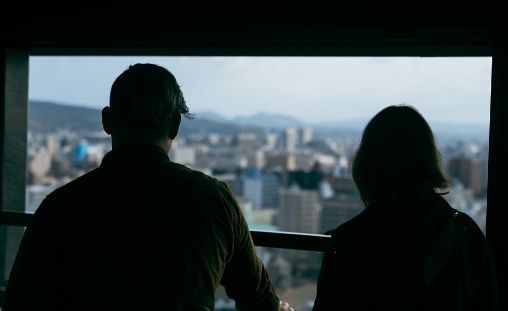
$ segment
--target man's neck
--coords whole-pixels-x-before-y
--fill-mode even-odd
[[[165,153],[169,153],[170,147],[171,149],[172,140],[168,139],[164,139],[159,141],[154,141],[143,139],[121,139],[112,136],[112,148],[113,150],[117,148],[126,146],[131,145],[147,144],[152,145],[156,145],[162,148],[167,152]]]

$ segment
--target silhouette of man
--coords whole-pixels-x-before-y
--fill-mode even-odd
[[[12,270],[6,293],[5,310],[214,310],[216,289],[221,283],[240,310],[290,310],[289,305],[278,300],[263,264],[256,255],[246,222],[233,196],[224,183],[206,175],[170,161],[168,154],[172,141],[177,135],[182,116],[191,117],[175,77],[164,68],[151,64],[132,65],[116,79],[111,88],[110,105],[102,110],[103,129],[112,136],[112,151],[106,154],[100,167],[56,190],[45,198],[26,230]]]

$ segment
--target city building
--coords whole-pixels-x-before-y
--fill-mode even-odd
[[[284,145],[284,149],[288,151],[292,151],[296,150],[299,144],[299,139],[297,130],[294,128],[290,127],[285,129],[282,133],[282,141]]]
[[[485,177],[485,168],[484,161],[479,158],[472,158],[461,156],[450,158],[448,165],[448,173],[451,178],[455,181],[460,181],[466,188],[471,188],[475,196],[485,196],[487,187]]]
[[[302,127],[298,129],[299,143],[300,147],[303,147],[313,140],[313,129],[310,127]]]
[[[296,160],[294,155],[290,153],[284,152],[266,152],[265,155],[265,168],[271,170],[287,171],[291,171],[296,169]]]
[[[280,229],[284,231],[308,233],[319,233],[319,224],[320,208],[318,191],[312,190],[303,190],[295,184],[288,189],[282,189],[279,193],[279,211],[278,220]]]
[[[193,146],[180,145],[178,146],[174,146],[170,149],[170,153],[169,156],[171,160],[173,162],[188,166],[192,166],[196,164],[196,148]]]
[[[251,166],[246,169],[242,177],[243,183],[243,196],[252,201],[254,210],[258,210],[264,208],[275,208],[278,204],[278,191],[280,184],[278,177],[274,174],[261,172],[257,167]]]

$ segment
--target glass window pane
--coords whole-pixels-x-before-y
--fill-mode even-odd
[[[30,57],[30,66],[27,182],[26,211],[33,212],[45,195],[57,187],[98,166],[105,153],[111,149],[109,138],[102,130],[100,109],[108,104],[110,87],[116,76],[131,64],[149,62],[159,64],[173,72],[181,86],[188,105],[197,116],[195,120],[184,120],[170,154],[172,160],[214,176],[226,182],[235,194],[252,229],[323,233],[346,221],[363,210],[363,206],[349,170],[349,163],[367,121],[383,108],[389,105],[405,103],[416,107],[429,122],[435,134],[443,159],[444,168],[452,182],[445,197],[454,207],[471,215],[484,230],[485,225],[491,57],[259,57]]]
[[[99,165],[103,157],[111,148],[110,138],[102,131],[100,109],[108,104],[109,90],[116,76],[131,64],[151,62],[164,66],[175,74],[190,108],[197,116],[195,120],[185,120],[169,154],[172,160],[214,176],[226,182],[236,196],[251,229],[322,233],[334,228],[362,211],[363,206],[349,170],[349,163],[367,121],[383,108],[389,105],[405,103],[416,107],[429,122],[434,132],[442,156],[444,169],[451,181],[446,198],[453,207],[467,213],[485,230],[491,57],[422,58],[414,57],[95,57],[31,57],[29,89],[26,212],[33,212],[49,192]],[[309,309],[315,296],[315,285],[321,262],[321,253],[264,248],[258,248],[258,254],[265,263],[280,296],[301,310]],[[24,229],[20,227],[0,226],[1,273],[4,286]],[[232,306],[220,289],[217,294],[217,310],[226,310]]]

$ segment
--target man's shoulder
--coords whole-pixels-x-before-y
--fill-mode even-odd
[[[86,194],[89,194],[90,185],[94,184],[94,180],[98,178],[97,168],[57,188],[48,194],[43,200],[37,209],[34,214],[34,219],[38,219],[38,221],[46,221],[57,222],[62,218],[68,216],[72,209],[69,208],[68,203],[81,197]]]
[[[168,169],[167,174],[174,178],[183,185],[190,186],[193,188],[206,189],[215,190],[223,188],[224,183],[216,178],[197,170],[195,170],[184,165],[172,162],[168,164]]]
[[[189,187],[193,189],[202,191],[208,189],[213,190],[222,189],[226,186],[224,183],[216,178],[199,171],[190,168],[181,164],[170,162],[159,168],[163,175],[156,178],[162,183],[167,182],[172,180],[176,183],[183,187]],[[48,196],[54,200],[71,195],[72,196],[82,192],[88,192],[102,184],[107,184],[111,174],[115,174],[118,172],[112,173],[103,170],[99,167],[63,185],[51,192]]]
[[[98,169],[93,169],[95,170],[90,171],[59,187],[50,193],[47,197],[53,200],[57,200],[63,197],[71,195],[76,195],[77,192],[87,192],[89,187],[94,184],[94,180],[100,179]]]
[[[170,163],[170,173],[174,181],[175,179],[178,183],[178,189],[182,190],[178,196],[185,198],[187,204],[199,206],[200,210],[205,209],[210,216],[217,216],[222,215],[230,219],[237,218],[240,213],[234,196],[228,187],[226,183],[216,178],[199,171],[195,170],[183,165],[175,163]],[[190,193],[191,198],[187,197]]]

